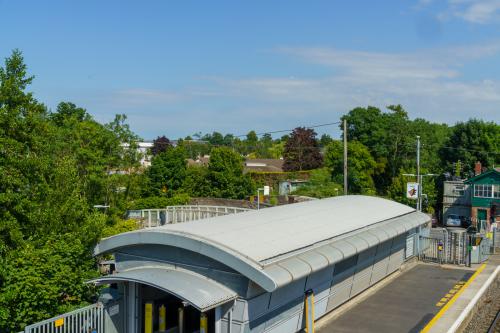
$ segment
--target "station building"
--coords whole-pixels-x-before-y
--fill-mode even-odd
[[[430,217],[410,207],[382,198],[363,196],[340,196],[335,197],[196,221],[150,228],[121,234],[102,240],[95,249],[95,255],[115,254],[116,272],[92,281],[98,284],[110,284],[120,294],[111,301],[108,311],[117,332],[195,332],[200,331],[211,332],[297,332],[305,327],[307,314],[314,320],[328,313],[400,268],[403,263],[419,251],[418,234],[428,233]],[[309,301],[315,311],[306,310],[304,305]]]

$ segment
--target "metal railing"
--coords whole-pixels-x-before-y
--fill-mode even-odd
[[[96,303],[73,311],[34,324],[26,326],[24,331],[19,333],[104,333],[104,309],[102,303]]]
[[[190,221],[205,219],[213,217],[240,213],[253,210],[251,209],[235,207],[219,206],[185,205],[187,206],[170,206],[159,209],[147,209],[141,210],[142,226],[143,228],[155,227],[167,224],[180,223]]]

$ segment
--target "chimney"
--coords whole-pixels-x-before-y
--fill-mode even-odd
[[[481,174],[482,172],[482,166],[480,161],[477,161],[475,164],[474,171],[474,175],[476,176]]]

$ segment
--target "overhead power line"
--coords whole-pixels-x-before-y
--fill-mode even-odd
[[[268,134],[274,134],[288,132],[292,132],[295,128],[293,129],[285,129],[281,130],[269,131],[258,133],[255,134],[258,136]],[[341,121],[336,121],[338,122],[335,122],[320,124],[308,126],[304,126],[305,128],[310,129],[335,125],[341,123]],[[247,133],[248,134],[236,135],[233,137],[245,137],[249,134]]]

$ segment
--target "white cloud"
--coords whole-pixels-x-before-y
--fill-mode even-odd
[[[450,122],[475,116],[491,119],[499,118],[497,106],[500,101],[500,82],[493,80],[468,80],[462,77],[460,72],[469,62],[500,53],[500,45],[497,41],[488,44],[428,50],[405,54],[364,52],[326,48],[280,48],[279,52],[299,58],[309,63],[319,65],[325,68],[325,74],[320,77],[269,77],[234,79],[213,79],[230,96],[257,101],[264,101],[275,106],[275,110],[282,110],[285,115],[288,106],[296,110],[300,104],[308,114],[318,116],[329,110],[344,112],[356,106],[371,105],[382,107],[395,103],[401,103],[407,108],[412,116],[424,117],[434,120]]]
[[[485,0],[465,1],[451,0],[450,2],[453,11],[456,16],[460,17],[469,22],[474,23],[486,24],[494,21],[498,21],[500,17],[500,0]]]
[[[454,17],[462,19],[470,23],[479,24],[487,24],[500,22],[500,0],[448,0],[446,3],[447,8],[436,16],[442,20],[446,20]],[[432,1],[425,1],[419,0],[415,8],[420,9],[430,5]]]
[[[486,73],[484,77],[472,80],[461,75],[467,64],[500,54],[500,41],[483,44],[421,50],[411,53],[372,52],[315,47],[280,48],[276,51],[284,57],[292,57],[321,68],[320,74],[305,76],[217,77],[198,77],[191,86],[173,91],[141,89],[124,89],[112,95],[109,111],[120,112],[123,107],[136,125],[145,128],[154,133],[180,133],[184,135],[200,130],[205,132],[215,130],[240,134],[252,128],[262,131],[332,121],[354,107],[372,105],[382,108],[391,104],[402,104],[412,117],[421,117],[434,121],[452,123],[474,117],[500,121],[498,106],[500,102],[500,81],[488,78]],[[146,138],[152,135],[142,133]]]

